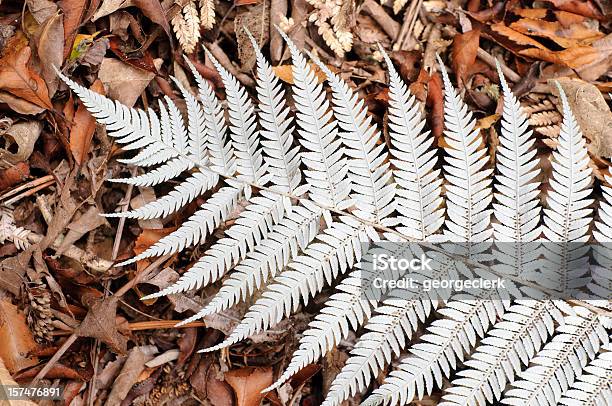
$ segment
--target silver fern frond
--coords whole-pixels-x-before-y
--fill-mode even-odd
[[[437,161],[436,150],[432,148],[434,139],[429,131],[423,131],[426,122],[422,117],[415,99],[399,76],[390,59],[383,48],[379,46],[387,65],[389,76],[389,133],[391,140],[390,152],[393,158],[391,161],[394,166],[393,175],[398,185],[397,194],[397,209],[400,214],[397,230],[405,235],[420,241],[435,233],[442,225],[444,221],[444,213],[441,184],[440,170],[435,168]]]
[[[512,93],[505,79],[499,63],[497,63],[497,69],[503,91],[504,105],[499,143],[496,154],[497,170],[495,177],[495,200],[493,204],[496,222],[492,224],[496,243],[495,257],[499,260],[495,266],[498,271],[508,274],[522,276],[526,273],[534,273],[539,264],[538,258],[540,254],[538,244],[534,242],[539,238],[541,231],[539,226],[541,208],[538,195],[540,183],[536,179],[540,172],[538,166],[537,151],[534,147],[535,139],[528,127],[528,120],[519,102]]]
[[[444,236],[452,243],[465,243],[464,254],[469,257],[480,254],[490,246],[485,243],[491,240],[493,230],[490,225],[490,219],[492,210],[488,208],[492,200],[491,175],[493,170],[485,168],[487,161],[487,149],[482,140],[479,131],[475,129],[476,121],[471,113],[452,85],[445,67],[438,56],[438,61],[444,84],[445,105],[445,140],[448,145],[445,149],[446,153],[444,169],[444,177],[447,182],[447,212],[448,216],[445,222]]]

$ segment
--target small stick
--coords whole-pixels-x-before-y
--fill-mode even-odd
[[[383,29],[388,36],[394,41],[398,39],[398,35],[400,31],[400,24],[396,22],[393,18],[386,13],[384,9],[379,3],[372,0],[365,0],[362,5],[362,10],[372,17]]]
[[[3,200],[22,191],[30,188],[35,187],[53,180],[55,178],[51,175],[47,175],[40,178],[31,181],[21,185],[12,189],[0,196],[0,200]]]

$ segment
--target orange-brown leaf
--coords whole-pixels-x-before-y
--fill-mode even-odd
[[[546,61],[574,69],[590,64],[598,60],[599,56],[599,51],[591,46],[579,46],[556,52],[545,49],[530,48],[518,52],[522,55]]]
[[[79,101],[79,106],[74,114],[73,123],[70,133],[70,149],[77,164],[82,165],[85,161],[91,145],[96,126],[95,118],[89,113],[83,104]],[[104,88],[102,83],[100,80],[96,80],[89,89],[100,94],[104,94]]]
[[[601,32],[592,30],[583,24],[573,24],[568,27],[564,27],[558,22],[552,22],[541,20],[525,18],[511,24],[510,27],[515,30],[527,35],[541,37],[550,39],[565,48],[583,45],[588,45],[605,35]]]
[[[0,304],[0,357],[11,374],[13,374],[23,369],[34,365],[38,363],[37,359],[29,356],[29,353],[34,350],[37,346],[32,334],[27,325],[25,319],[25,315],[15,306],[6,299],[1,299]]]
[[[284,82],[289,84],[293,84],[294,82],[292,70],[293,66],[291,65],[281,65],[273,67],[274,72],[277,77]],[[313,68],[318,82],[322,83],[326,80],[326,75],[314,64],[310,64],[311,68]]]
[[[452,63],[456,76],[464,82],[468,79],[466,76],[469,66],[473,65],[476,60],[480,37],[480,30],[472,30],[465,33],[456,35],[453,41],[452,58]]]
[[[0,89],[45,109],[52,109],[52,105],[49,96],[46,84],[39,74],[32,70],[28,65],[32,51],[22,34],[15,34],[5,47],[5,52],[0,61]]]
[[[235,392],[237,401],[235,406],[259,406],[265,395],[260,392],[273,383],[272,367],[261,368],[246,367],[240,369],[232,370],[224,374],[226,380]]]
[[[506,37],[512,41],[519,45],[524,45],[533,46],[541,49],[548,50],[545,46],[537,41],[507,26],[502,23],[499,23],[491,25],[491,29],[496,32]]]
[[[155,229],[144,229],[138,237],[135,242],[134,251],[136,255],[139,255],[162,238],[166,236],[172,232],[176,230],[176,228],[172,227],[171,228]]]
[[[551,3],[556,7],[561,10],[581,15],[592,18],[602,18],[602,14],[591,1],[587,0],[544,0]]]

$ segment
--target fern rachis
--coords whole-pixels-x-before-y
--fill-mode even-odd
[[[445,88],[447,157],[443,166],[447,209],[445,214],[433,138],[426,132],[415,101],[389,62],[390,90],[390,149],[386,146],[356,92],[322,64],[332,90],[331,105],[300,52],[290,45],[294,65],[297,132],[293,127],[283,88],[257,47],[259,115],[242,86],[213,59],[226,87],[229,125],[212,87],[197,76],[199,100],[186,89],[180,89],[187,102],[187,125],[172,100],[160,103],[159,112],[130,109],[66,80],[91,112],[127,150],[142,150],[124,161],[143,167],[158,166],[145,175],[120,181],[137,185],[156,185],[193,170],[173,192],[126,216],[138,218],[169,215],[207,189],[212,195],[180,228],[125,264],[146,257],[181,251],[187,245],[213,241],[209,249],[175,284],[149,297],[178,293],[212,283],[231,271],[210,304],[185,322],[222,311],[262,289],[263,293],[236,329],[217,349],[269,328],[307,302],[324,287],[340,279],[333,294],[305,332],[287,370],[268,390],[279,387],[302,367],[326,354],[352,331],[365,324],[367,331],[329,393],[327,404],[335,404],[368,386],[373,376],[407,346],[410,354],[365,403],[406,403],[441,386],[444,377],[454,381],[444,400],[462,404],[480,400],[513,402],[525,393],[505,391],[492,380],[504,372],[504,381],[529,378],[528,361],[540,362],[559,349],[547,341],[553,319],[557,341],[564,342],[575,336],[605,342],[599,323],[585,334],[546,314],[552,302],[540,301],[526,306],[505,296],[507,292],[494,290],[440,297],[395,301],[398,292],[372,289],[374,277],[399,278],[398,272],[383,275],[372,271],[365,250],[382,235],[402,242],[437,237],[436,231],[444,224],[443,236],[468,248],[464,253],[476,260],[492,239],[501,253],[504,243],[537,241],[539,226],[538,184],[534,179],[538,171],[524,117],[503,78],[505,105],[493,198],[491,169],[486,166],[486,148],[474,126],[474,121],[441,65]],[[551,242],[584,241],[590,219],[590,174],[585,168],[584,142],[567,104],[563,104],[566,123],[553,168],[549,210],[544,216],[545,234]],[[533,276],[530,255],[505,255],[505,267],[491,268],[491,272]],[[569,403],[583,389],[596,396],[606,388],[593,378],[587,388],[574,378],[556,397]],[[601,357],[593,343],[588,352],[579,337],[574,348],[585,371],[589,371],[581,347],[592,364]],[[211,235],[234,211],[240,202],[246,206],[219,240]],[[410,346],[411,335],[432,311],[437,319],[423,327],[428,331]],[[595,317],[581,307],[566,319],[573,326]],[[514,345],[536,329],[541,339],[525,351]],[[602,205],[598,231],[603,235],[609,223],[608,206]],[[444,271],[472,274],[460,259]],[[564,196],[560,178],[571,172],[569,194]],[[497,223],[490,224],[492,199]],[[571,354],[563,353],[564,359],[576,366]],[[600,376],[603,372],[594,365],[591,375]],[[601,277],[590,284],[603,289]],[[562,224],[554,223],[560,217],[572,220]],[[302,181],[300,161],[307,167]],[[489,357],[494,349],[500,356]]]

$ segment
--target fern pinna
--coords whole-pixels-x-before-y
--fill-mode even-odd
[[[593,219],[592,182],[584,140],[560,86],[564,119],[557,150],[552,156],[552,174],[544,211],[541,206],[538,159],[525,114],[498,68],[503,96],[503,115],[495,167],[489,167],[487,150],[469,110],[453,86],[440,60],[445,96],[444,163],[438,163],[438,151],[422,117],[420,107],[381,48],[389,73],[388,145],[368,114],[365,104],[344,80],[315,58],[311,58],[325,74],[331,90],[330,100],[303,53],[282,33],[290,48],[293,70],[292,98],[296,112],[292,118],[283,87],[251,36],[257,59],[257,107],[241,84],[206,51],[224,83],[227,107],[225,111],[210,84],[191,67],[197,86],[197,96],[175,81],[186,103],[186,120],[170,98],[160,100],[157,111],[128,108],[62,77],[89,110],[125,150],[140,151],[122,162],[147,168],[143,175],[113,181],[151,187],[186,174],[171,192],[135,210],[106,216],[145,219],[173,214],[205,192],[211,195],[179,228],[121,266],[150,257],[180,252],[187,246],[206,243],[206,252],[173,284],[143,299],[173,295],[220,281],[221,288],[202,310],[180,323],[188,323],[221,312],[261,291],[231,335],[204,352],[224,348],[272,327],[333,283],[334,291],[304,332],[286,369],[266,392],[280,387],[304,366],[316,362],[354,331],[362,332],[325,397],[324,405],[337,405],[372,386],[373,379],[399,356],[396,366],[362,404],[404,404],[446,386],[441,405],[506,404],[510,405],[597,404],[610,401],[609,312],[611,283],[608,241],[612,224],[612,195],[606,186],[595,223],[594,265],[587,269],[588,246],[573,244],[589,241],[589,226]],[[509,278],[506,289],[478,289],[467,292],[421,292],[374,286],[377,279],[400,279],[402,271],[372,267],[372,255],[385,250],[378,245],[381,240],[394,243],[394,254],[429,255],[432,267],[417,273],[419,280],[501,275]],[[430,245],[404,244],[409,241],[439,241],[457,243],[463,248],[453,257]],[[566,302],[554,296],[554,291],[578,290],[584,301]],[[492,266],[474,264],[491,245],[498,262]],[[228,219],[234,220],[219,239],[212,233]]]

